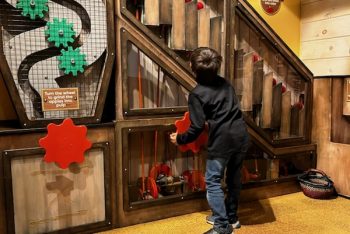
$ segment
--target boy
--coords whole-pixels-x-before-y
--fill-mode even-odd
[[[206,47],[202,47],[197,49],[192,53],[190,61],[192,70],[196,76],[197,86],[193,89],[189,95],[188,102],[191,124],[187,132],[182,134],[172,133],[170,137],[171,142],[177,145],[186,144],[195,140],[203,130],[207,121],[209,128],[208,151],[205,176],[207,189],[207,199],[213,215],[207,217],[207,222],[213,224],[213,228],[205,233],[218,234],[228,234],[233,232],[233,228],[237,228],[240,226],[237,215],[238,201],[241,188],[241,177],[240,172],[243,160],[248,148],[248,144],[249,138],[243,118],[235,92],[231,84],[223,78],[217,75],[221,65],[222,58],[215,50]],[[223,190],[221,188],[221,180],[224,176],[225,167],[227,168],[226,173],[227,194],[225,199]]]

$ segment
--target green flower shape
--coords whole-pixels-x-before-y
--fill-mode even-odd
[[[44,18],[44,12],[48,12],[48,5],[47,7],[48,0],[18,0],[16,7],[18,9],[22,9],[22,15],[25,16],[29,16],[31,20],[35,20],[37,17],[41,19]]]
[[[73,29],[73,24],[71,23],[67,23],[67,19],[63,18],[61,20],[57,18],[53,18],[53,22],[47,22],[46,27],[47,25],[47,29],[45,31],[45,35],[48,36],[48,41],[54,43],[56,47],[60,47],[61,45],[65,47],[68,47],[68,42],[73,43],[76,33]]]
[[[87,65],[86,58],[85,60],[86,55],[81,53],[79,48],[73,49],[72,47],[68,47],[65,51],[65,49],[60,50],[62,54],[58,57],[59,62],[60,60],[59,68],[64,71],[65,74],[73,73],[73,76],[77,76],[78,72],[79,72],[83,73],[85,68],[83,67]]]

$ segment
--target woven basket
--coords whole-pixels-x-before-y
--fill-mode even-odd
[[[315,169],[311,169],[306,172],[300,176],[298,178],[302,190],[305,195],[311,198],[320,199],[326,199],[330,197],[335,194],[334,184],[333,182],[323,171]]]

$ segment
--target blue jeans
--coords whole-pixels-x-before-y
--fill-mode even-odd
[[[206,177],[207,200],[211,209],[214,222],[214,230],[220,233],[232,233],[232,228],[230,224],[237,221],[237,212],[239,199],[239,195],[241,190],[241,171],[243,160],[248,149],[248,143],[242,145],[238,151],[226,158],[217,158],[207,159],[206,166],[206,170],[205,179]],[[227,193],[225,198],[224,192],[221,187],[221,181],[224,177],[225,167],[226,169],[226,177]]]

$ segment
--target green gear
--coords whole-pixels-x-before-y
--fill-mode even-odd
[[[68,42],[72,43],[76,34],[76,33],[73,29],[73,24],[71,23],[67,23],[67,19],[63,18],[62,18],[61,22],[60,19],[54,17],[53,22],[47,22],[47,30],[45,30],[45,35],[48,36],[48,41],[54,43],[56,47],[60,47],[61,45],[65,47],[68,47]]]
[[[47,7],[48,0],[18,0],[18,4],[17,2],[16,7],[18,9],[22,9],[22,15],[25,16],[29,15],[30,17],[30,19],[35,20],[35,18],[39,17],[40,19],[44,18],[44,12],[48,12],[48,5]]]
[[[65,74],[73,73],[73,76],[77,76],[78,72],[84,73],[84,68],[87,64],[86,59],[85,60],[86,55],[81,53],[79,48],[73,49],[72,47],[68,47],[67,50],[63,49],[61,51],[62,54],[58,57],[59,62],[60,60],[59,68],[63,70]]]

